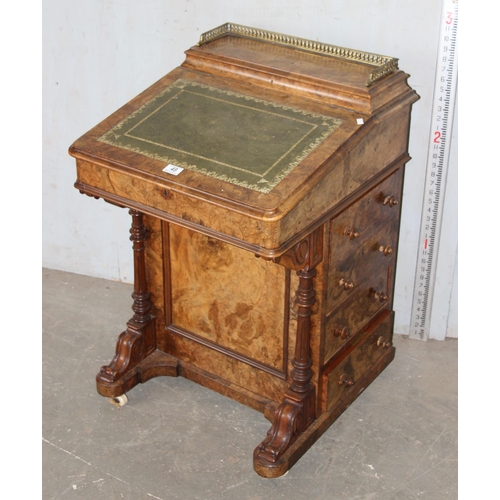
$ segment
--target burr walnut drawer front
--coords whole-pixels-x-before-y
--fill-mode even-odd
[[[363,245],[366,240],[370,238],[379,227],[383,226],[388,222],[399,218],[399,200],[402,183],[402,170],[399,169],[384,181],[377,185],[360,199],[354,203],[330,221],[330,246],[334,252],[335,261],[340,261],[357,249],[357,247]]]
[[[380,319],[363,333],[335,359],[331,363],[324,372],[323,397],[323,404],[326,410],[330,409],[346,392],[350,390],[363,375],[392,345],[392,314],[388,311],[382,314]]]
[[[399,197],[401,190],[402,170],[398,170],[384,181],[377,185],[360,199],[351,205],[330,221],[330,239],[331,257],[338,262],[343,260],[346,256],[355,251],[357,247],[363,245],[379,227],[383,226],[388,222],[399,218]]]
[[[394,267],[394,258],[397,241],[399,218],[393,218],[383,223],[372,236],[368,238],[361,244],[352,249],[350,253],[344,256],[341,261],[336,261],[335,246],[331,250],[331,256],[328,277],[328,287],[326,303],[326,309],[329,313],[346,300],[355,296],[358,289],[372,288],[379,292],[389,293],[387,280],[388,276],[388,270]]]
[[[348,303],[344,303],[333,311],[331,315],[327,316],[326,322],[324,355],[325,365],[329,361],[342,346],[352,340],[360,330],[366,325],[382,310],[388,307],[390,300],[390,296],[384,291],[388,288],[382,284],[383,277],[381,274],[380,281],[376,287],[372,287],[364,286],[359,288]]]

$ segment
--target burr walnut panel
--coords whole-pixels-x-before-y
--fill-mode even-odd
[[[171,321],[176,327],[196,335],[220,347],[225,348],[281,372],[285,370],[284,351],[288,325],[285,321],[288,304],[284,299],[290,295],[284,268],[220,241],[171,224],[170,231],[170,257]]]
[[[286,386],[285,380],[265,371],[260,367],[255,367],[235,357],[208,346],[174,331],[168,331],[168,336],[166,340],[166,349],[168,353],[180,360],[181,369],[185,369],[187,378],[193,378],[189,374],[202,372],[203,376],[195,378],[198,382],[222,393],[227,393],[230,387],[234,393],[241,394],[239,400],[252,407],[264,412],[263,400],[270,402],[278,402]]]
[[[147,229],[148,238],[145,247],[146,271],[146,277],[152,306],[151,313],[155,316],[156,320],[157,340],[161,340],[160,336],[165,324],[164,318],[165,314],[164,305],[165,301],[164,297],[163,268],[163,247],[161,221],[154,217],[149,216],[144,218],[145,225]]]
[[[407,138],[404,132],[407,109],[402,109],[397,112],[387,113],[384,119],[369,123],[372,133],[367,136],[359,135],[351,140],[358,139],[356,148],[345,147],[349,153],[342,157],[336,158],[333,167],[324,178],[321,178],[297,206],[291,208],[289,213],[284,217],[279,226],[280,233],[285,241],[298,230],[304,229],[315,220],[327,213],[329,208],[344,201],[351,196],[355,196],[359,190],[364,191],[366,184],[378,176],[384,174],[384,170],[390,165],[395,169],[402,166],[409,158],[405,151]],[[380,144],[384,144],[387,149],[384,155],[380,154]],[[375,193],[378,197],[384,191],[380,190]],[[379,201],[377,197],[374,201],[378,204]],[[394,194],[388,189],[388,193]]]

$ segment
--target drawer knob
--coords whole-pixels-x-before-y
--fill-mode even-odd
[[[353,380],[346,375],[347,374],[342,374],[339,379],[338,385],[340,386],[343,385],[347,387],[349,387],[353,385],[354,384]]]
[[[343,278],[342,277],[339,281],[339,286],[343,287],[345,291],[353,288],[354,287],[354,283],[350,280],[347,280]]]
[[[379,346],[385,349],[392,346],[391,342],[387,340],[382,336],[380,336],[377,341],[377,346]]]
[[[348,236],[351,240],[356,238],[359,237],[359,233],[355,228],[351,228],[347,226],[344,230],[344,235]]]
[[[392,207],[398,204],[398,200],[393,196],[386,196],[383,201],[383,205],[389,205],[389,207]]]
[[[334,330],[333,334],[335,337],[339,337],[342,339],[346,339],[350,337],[350,333],[348,327],[346,326],[342,327],[337,325],[335,329]]]
[[[380,292],[372,289],[373,294],[375,298],[381,302],[387,301],[388,299],[388,295],[384,292],[382,291]]]
[[[379,248],[379,251],[383,253],[385,257],[386,256],[392,254],[393,250],[391,246],[390,245],[386,245],[385,248],[382,244]]]

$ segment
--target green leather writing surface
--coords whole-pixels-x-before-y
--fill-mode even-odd
[[[99,140],[155,159],[257,191],[268,193],[309,154],[327,138],[341,123],[340,119],[316,114],[185,80],[177,80],[155,97],[104,134]]]

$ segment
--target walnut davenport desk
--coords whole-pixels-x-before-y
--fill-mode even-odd
[[[260,411],[270,422],[270,429],[253,453],[254,470],[263,477],[276,477],[285,473],[393,359],[393,296],[404,165],[409,161],[408,142],[411,106],[419,97],[407,84],[408,75],[399,70],[396,59],[228,23],[202,35],[199,43],[186,51],[185,62],[77,140],[68,151],[76,159],[78,191],[130,210],[134,268],[133,315],[118,338],[114,358],[97,375],[98,393],[119,400],[136,385],[158,376],[183,376]]]

